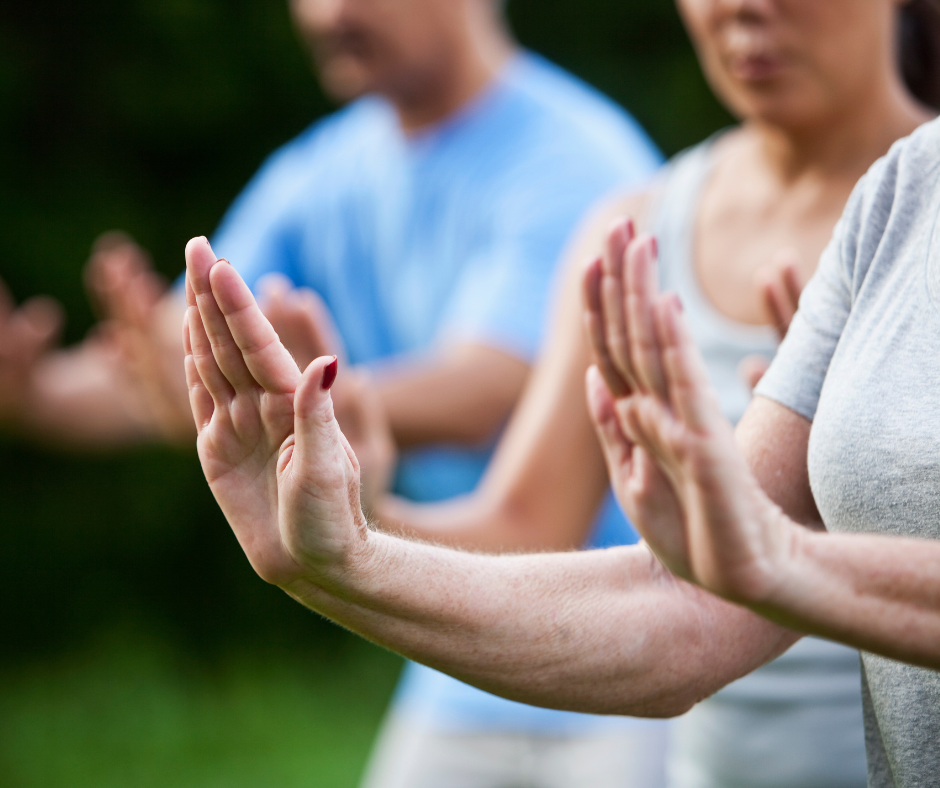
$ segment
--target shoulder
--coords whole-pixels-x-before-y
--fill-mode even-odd
[[[627,217],[634,221],[637,232],[648,232],[650,207],[653,201],[653,194],[650,188],[638,190],[623,190],[597,202],[582,220],[569,245],[568,260],[569,275],[579,279],[588,265],[601,254],[609,232],[615,223]]]
[[[335,185],[356,180],[351,175],[370,153],[383,148],[382,141],[388,137],[390,124],[395,122],[384,102],[367,97],[312,124],[299,135],[270,154],[233,203],[223,219],[219,232],[226,235],[237,230],[234,226],[244,224],[270,226],[277,218],[284,219],[313,187],[327,179]]]
[[[658,149],[640,125],[628,112],[602,93],[563,69],[532,53],[524,52],[508,67],[504,79],[505,86],[518,103],[523,106],[544,132],[544,141],[583,159],[591,159],[612,169],[620,167],[636,172],[638,178],[648,176],[661,164],[662,158]]]
[[[296,137],[270,154],[259,169],[256,179],[302,179],[324,163],[346,155],[353,155],[367,149],[385,135],[395,118],[385,102],[371,97],[367,97],[316,121]]]
[[[837,227],[834,240],[839,246],[839,256],[858,286],[876,256],[889,249],[896,251],[909,245],[926,243],[926,236],[933,228],[940,191],[936,176],[940,165],[940,119],[922,125],[910,136],[897,141],[885,156],[875,162],[855,187]]]

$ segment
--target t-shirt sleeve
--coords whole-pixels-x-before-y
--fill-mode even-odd
[[[446,308],[437,341],[470,341],[497,347],[529,362],[538,352],[558,264],[568,241],[581,219],[596,201],[625,182],[618,172],[573,171],[560,161],[553,170],[544,166],[541,172],[518,173],[513,180],[524,185],[510,190],[493,208],[491,241],[478,254],[479,258],[468,265]],[[644,174],[648,178],[654,171],[651,165]]]
[[[799,302],[799,308],[783,341],[770,367],[756,388],[755,394],[775,401],[813,421],[821,391],[832,358],[847,322],[853,304],[854,276],[860,217],[863,207],[865,182],[863,178],[853,193],[828,245],[822,255],[816,272],[804,289]]]

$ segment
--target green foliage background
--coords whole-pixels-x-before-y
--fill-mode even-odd
[[[304,696],[321,701],[347,681],[358,718],[341,696],[309,719],[314,739],[336,717],[360,738],[330,779],[323,764],[343,748],[304,755],[304,735],[280,737],[295,749],[259,746],[256,767],[299,763],[295,772],[278,772],[282,784],[352,785],[398,663],[301,609],[254,577],[211,499],[193,454],[150,447],[111,456],[63,456],[5,437],[0,451],[0,785],[141,784],[228,784],[258,784],[251,767],[218,781],[221,764],[243,763],[246,743],[226,730],[259,716],[296,734]],[[80,278],[92,240],[105,229],[122,228],[138,238],[167,277],[179,273],[185,240],[210,231],[266,154],[332,108],[316,85],[306,55],[291,29],[285,0],[37,0],[0,5],[0,274],[18,298],[45,292],[61,300],[69,315],[66,342],[79,340],[93,323]],[[510,0],[509,11],[518,39],[601,88],[633,111],[667,153],[674,153],[730,121],[708,92],[671,0]],[[183,697],[165,728],[138,726],[147,703],[171,703]],[[187,776],[157,765],[173,758],[194,764]],[[187,753],[201,741],[208,749],[194,760]],[[190,747],[175,750],[170,730]],[[251,697],[240,707],[232,697]]]

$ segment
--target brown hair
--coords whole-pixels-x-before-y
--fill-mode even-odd
[[[940,111],[940,0],[912,0],[901,7],[899,52],[902,75],[908,88],[915,97],[925,104]]]

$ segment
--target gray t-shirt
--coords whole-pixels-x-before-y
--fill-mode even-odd
[[[856,187],[818,269],[801,298],[800,309],[775,360],[755,393],[778,402],[813,421],[808,454],[810,483],[820,513],[829,531],[890,534],[929,539],[940,538],[940,236],[936,227],[940,204],[940,119],[922,126],[910,137],[895,144],[887,156],[876,163]],[[870,785],[876,788],[910,788],[940,785],[940,673],[910,666],[870,654],[863,654],[863,684]]]

